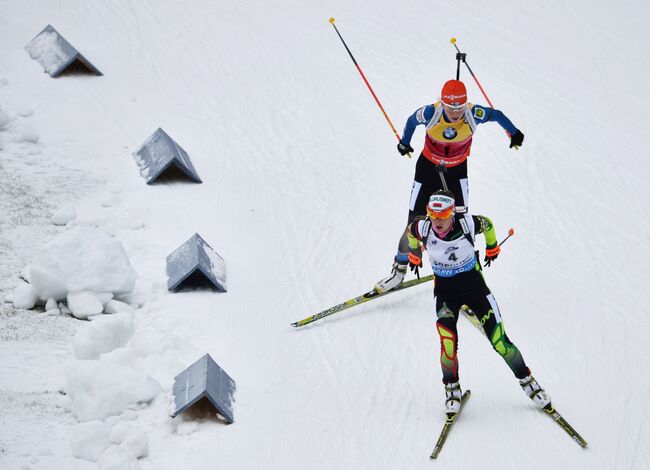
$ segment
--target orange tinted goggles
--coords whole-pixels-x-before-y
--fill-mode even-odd
[[[427,213],[429,218],[433,220],[438,219],[447,219],[452,216],[454,215],[454,207],[451,207],[447,209],[440,211],[434,211],[427,207]]]

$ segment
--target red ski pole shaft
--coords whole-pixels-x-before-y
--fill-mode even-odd
[[[508,234],[499,244],[499,246],[503,245],[510,237],[514,235],[514,229],[512,228],[510,228],[508,232]]]
[[[480,83],[467,62],[464,54],[462,61],[464,63],[472,77],[490,106],[490,107],[494,109],[494,106]],[[457,50],[458,54],[462,54],[457,45],[456,44],[456,38],[451,38],[450,42]],[[510,136],[509,132],[505,131],[509,138]]]
[[[464,63],[473,79],[474,79],[480,90],[490,106],[490,107],[494,108],[494,107],[491,101],[484,90],[477,78],[468,64],[465,59],[463,59],[463,63]],[[459,54],[462,54],[457,45],[456,44],[456,38],[451,38],[450,42],[452,43],[452,44],[456,49]]]
[[[498,247],[501,247],[508,239],[514,235],[514,233],[515,233],[513,228],[510,228],[508,232],[508,234],[499,244],[498,242]],[[488,266],[488,262],[487,261],[484,265],[484,267]]]
[[[371,86],[365,76],[361,68],[354,57],[335,24],[334,25],[335,19],[330,17],[329,21],[332,25],[357,69],[366,85],[380,109],[384,116],[397,140],[401,142],[401,138],[395,127],[391,121],[385,110]],[[408,157],[411,158],[411,154],[407,153]]]

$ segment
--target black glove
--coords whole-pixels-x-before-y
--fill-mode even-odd
[[[484,257],[485,265],[483,266],[489,267],[494,260],[496,260],[500,252],[500,247],[501,246],[497,245],[496,246],[491,248],[487,247],[486,246],[485,255],[485,259]]]
[[[521,131],[517,130],[510,136],[511,138],[511,142],[509,148],[513,148],[513,147],[517,148],[521,146],[523,143],[524,138],[524,134]]]
[[[399,152],[402,156],[405,156],[406,154],[414,152],[414,150],[409,144],[405,144],[401,141],[397,144],[397,148]]]
[[[422,251],[420,247],[415,249],[411,248],[408,256],[409,262],[409,266],[412,272],[419,278],[419,268],[423,266],[422,259]]]

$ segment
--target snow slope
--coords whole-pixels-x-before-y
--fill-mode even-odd
[[[644,468],[650,457],[650,394],[646,267],[650,258],[648,165],[642,142],[650,93],[648,52],[650,11],[643,1],[511,2],[392,2],[206,1],[0,2],[0,107],[10,119],[0,130],[0,290],[7,295],[40,246],[67,228],[52,226],[50,216],[65,204],[76,207],[77,223],[106,229],[122,242],[137,273],[144,306],[135,313],[135,333],[126,359],[158,381],[164,390],[151,404],[110,420],[110,425],[129,421],[147,433],[150,454],[138,462],[142,469],[223,468],[391,469],[454,465],[460,468]],[[493,101],[526,135],[525,145],[516,153],[496,124],[479,128],[470,164],[471,210],[492,217],[501,238],[511,226],[517,233],[485,276],[499,302],[509,334],[557,406],[590,443],[583,451],[533,406],[487,341],[465,322],[460,325],[461,383],[474,394],[436,464],[428,459],[443,421],[437,337],[430,288],[422,287],[370,303],[296,332],[289,323],[363,292],[387,272],[405,217],[415,162],[397,155],[394,138],[327,19],[332,16],[397,127],[417,108],[436,99],[440,86],[455,73],[453,35]],[[0,468],[97,468],[95,463],[73,458],[69,440],[77,426],[65,394],[67,370],[74,367],[71,342],[79,321],[0,306]],[[207,352],[237,381],[234,424],[227,426],[212,419],[168,418],[172,377]],[[228,293],[166,293],[165,257],[197,231],[227,261]],[[159,126],[187,151],[204,183],[146,186],[130,154]],[[49,22],[104,73],[103,77],[70,76],[51,80],[23,47]],[[472,102],[486,103],[464,69]],[[412,142],[419,151],[423,133],[419,128]]]

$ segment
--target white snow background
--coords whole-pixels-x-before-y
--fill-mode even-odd
[[[645,146],[650,90],[649,9],[645,1],[441,2],[170,1],[52,2],[0,0],[0,469],[259,469],[423,469],[443,466],[464,469],[644,469],[650,459],[650,361],[647,271],[650,247],[648,163]],[[508,333],[558,408],[590,444],[583,451],[527,399],[501,358],[468,322],[459,321],[461,384],[474,393],[436,463],[428,459],[444,419],[438,340],[430,286],[410,289],[295,331],[289,323],[362,293],[387,273],[405,220],[415,161],[397,155],[395,139],[328,20],[331,15],[399,131],[413,110],[436,99],[443,82],[455,75],[453,36],[496,107],[504,111],[527,136],[522,149],[513,151],[498,124],[480,126],[469,162],[472,212],[491,216],[501,239],[512,226],[517,233],[485,276],[500,305]],[[31,310],[14,308],[14,290],[55,237],[76,230],[98,231],[121,245],[138,277],[131,295],[92,291],[79,302],[111,312],[83,321],[68,315],[55,300]],[[168,418],[173,377],[207,352],[237,381],[232,426],[201,414]],[[228,293],[167,293],[164,258],[197,231],[227,262]],[[204,184],[145,185],[131,154],[160,126],[187,151]],[[24,47],[49,22],[105,76],[71,75],[52,80]],[[471,102],[486,104],[464,67]],[[412,144],[419,151],[424,133],[419,127]]]

